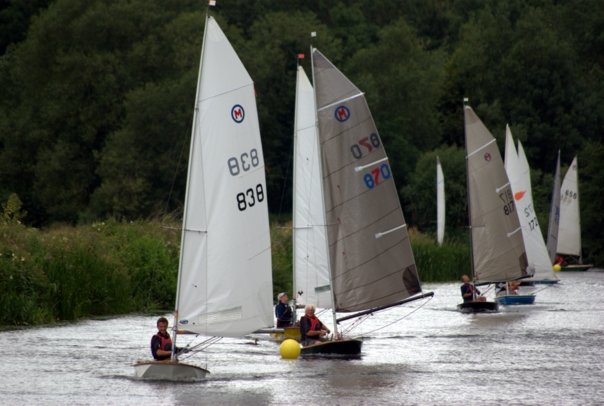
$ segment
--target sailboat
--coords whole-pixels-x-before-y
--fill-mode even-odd
[[[437,241],[440,247],[442,245],[444,240],[445,224],[445,193],[444,176],[439,158],[437,156],[436,172],[437,194]]]
[[[302,66],[297,65],[294,131],[293,211],[293,276],[294,308],[310,304],[323,309],[332,307],[328,262],[325,215],[321,182],[319,142],[316,121],[314,90]],[[280,340],[287,338],[300,339],[299,325],[268,330],[273,338]]]
[[[562,271],[585,271],[594,266],[582,263],[580,211],[578,180],[578,161],[577,156],[575,156],[564,178],[561,188],[560,211],[559,228],[557,246],[557,254],[565,257],[566,263],[562,264]]]
[[[311,54],[320,157],[319,161],[321,190],[324,213],[328,276],[328,285],[316,288],[314,292],[329,291],[335,339],[302,348],[302,355],[329,354],[360,355],[362,341],[357,339],[341,339],[338,333],[338,323],[432,295],[422,292],[405,222],[387,156],[363,93],[318,50],[312,47]],[[336,312],[355,313],[338,318]]]
[[[524,280],[523,284],[532,284],[536,283],[553,284],[558,282],[553,270],[545,244],[533,203],[529,164],[522,143],[518,139],[518,150],[516,150],[510,128],[506,125],[505,160],[505,167],[513,193],[515,205],[519,218],[529,266],[534,272],[533,277]],[[535,295],[506,295],[497,299],[508,304],[532,304],[535,299]]]
[[[474,283],[478,285],[502,283],[532,276],[528,269],[528,263],[513,194],[495,139],[470,106],[464,104],[465,138],[469,219],[470,223],[471,257],[471,265]],[[471,312],[498,311],[498,302],[473,300],[459,304],[458,309],[463,312]]]
[[[560,191],[561,187],[560,172],[560,149],[558,151],[556,166],[554,175],[552,193],[549,216],[548,227],[547,248],[550,259],[550,263],[555,264],[559,228],[560,208]]]
[[[264,165],[253,82],[225,35],[212,17],[207,15],[205,26],[194,112],[183,219],[182,235],[174,317],[174,348],[180,330],[208,337],[240,337],[272,324],[272,300],[271,251]],[[172,359],[165,361],[143,361],[135,363],[135,372],[138,377],[154,379],[179,380],[202,378],[208,371],[197,366],[181,362],[173,351]]]

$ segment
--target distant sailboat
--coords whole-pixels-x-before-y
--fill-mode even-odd
[[[319,162],[326,229],[329,279],[329,284],[321,289],[329,289],[334,321],[334,337],[338,336],[338,322],[354,318],[432,295],[422,292],[405,222],[387,156],[368,107],[363,93],[347,78],[317,49],[311,50],[319,141],[321,158]],[[323,354],[338,354],[353,355],[360,354],[362,341],[353,339],[337,339],[302,348],[302,355]],[[355,312],[355,314],[337,318],[336,312]]]
[[[208,15],[206,19],[194,114],[188,171],[176,299],[174,341],[176,345],[177,331],[184,330],[206,336],[239,337],[272,324],[272,287],[271,252],[263,157],[253,82],[228,40],[214,19]],[[153,379],[180,380],[195,379],[205,376],[207,370],[181,362],[174,353],[172,359],[165,361],[142,361],[135,364],[135,371],[138,377]]]
[[[518,139],[518,152],[516,150],[510,128],[506,125],[505,162],[505,168],[510,182],[519,219],[522,229],[522,233],[529,267],[535,271],[533,277],[526,279],[527,282],[550,284],[559,282],[553,271],[533,203],[529,164],[521,142]],[[526,304],[529,298],[521,298],[525,295],[515,295],[508,300],[518,299],[521,304]],[[534,295],[530,295],[534,299]]]
[[[556,259],[556,253],[558,240],[560,212],[560,191],[561,187],[560,172],[560,150],[558,150],[557,160],[553,182],[552,195],[550,205],[549,219],[548,226],[547,248],[551,263],[554,264]]]
[[[472,109],[464,104],[468,200],[470,227],[472,271],[475,285],[503,283],[531,276],[533,274],[527,271],[528,265],[520,224],[514,203],[514,198],[495,138],[491,134]],[[458,309],[463,312],[497,311],[497,302],[479,301],[475,300],[459,304]]]
[[[442,246],[444,238],[445,228],[445,187],[444,176],[439,158],[437,156],[436,173],[437,195],[437,240],[439,245]]]
[[[587,265],[582,263],[581,236],[580,211],[578,179],[578,161],[576,156],[575,156],[564,178],[561,188],[560,211],[559,228],[557,246],[557,254],[565,257],[565,263],[562,267],[562,271],[585,271],[594,265]]]

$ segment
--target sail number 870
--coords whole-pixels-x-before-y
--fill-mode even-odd
[[[380,166],[375,168],[369,173],[364,174],[364,182],[367,188],[372,189],[382,181],[380,180],[386,180],[391,178],[392,174],[389,165],[386,163],[384,163]]]
[[[265,200],[265,196],[262,184],[258,184],[255,188],[250,188],[243,192],[237,194],[236,198],[239,211],[245,211],[249,207],[253,207],[256,203],[260,203]]]

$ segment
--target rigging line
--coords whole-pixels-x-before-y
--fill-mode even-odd
[[[208,339],[197,344],[189,349],[189,351],[187,354],[180,357],[182,359],[186,359],[191,357],[196,354],[196,353],[201,352],[211,346],[219,342],[223,337],[216,337],[216,336]],[[200,346],[203,345],[205,345],[199,349],[195,349]],[[189,347],[187,345],[185,348]]]
[[[187,143],[187,137],[183,137],[182,143],[176,166],[171,184],[170,189],[166,203],[166,212],[169,212],[169,207],[171,198],[175,185],[176,180],[180,169],[180,166],[184,152],[185,147]],[[192,136],[192,122],[191,125],[187,127],[188,133]]]
[[[410,312],[402,317],[396,320],[381,327],[375,329],[368,332],[364,332],[363,335],[367,335],[383,329],[401,321],[402,320],[408,317],[414,313],[419,310],[424,306],[430,301],[431,301],[433,297],[432,295],[429,299],[415,309]]]

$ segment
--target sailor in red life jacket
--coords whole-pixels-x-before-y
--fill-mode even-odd
[[[151,350],[154,360],[166,360],[171,358],[172,350],[172,339],[167,331],[168,325],[168,320],[164,317],[160,317],[157,321],[158,332],[152,337],[151,342]]]
[[[300,318],[300,327],[301,341],[304,346],[314,344],[322,340],[330,331],[315,315],[315,306],[311,304],[307,304],[305,307],[305,315]]]

